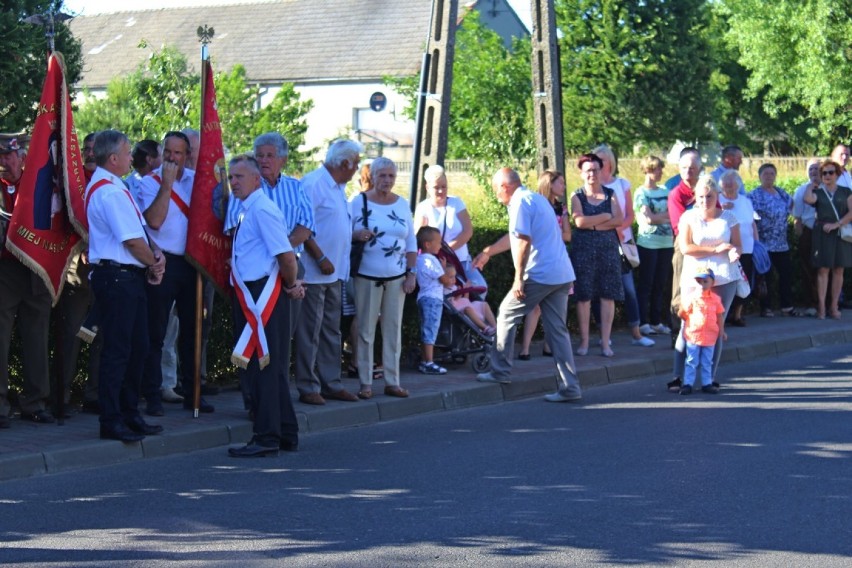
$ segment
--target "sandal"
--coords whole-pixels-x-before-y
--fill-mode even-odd
[[[767,308],[767,309],[762,310],[760,316],[766,318],[770,318],[774,317],[775,314],[772,310]]]
[[[782,309],[781,312],[783,316],[792,317],[804,317],[805,313],[801,311],[796,308],[789,308],[787,309]]]
[[[832,319],[839,320],[841,319],[841,312],[838,310],[832,310],[830,316]]]
[[[372,398],[373,394],[371,387],[362,384],[361,388],[357,394],[357,398],[364,400],[368,400]]]
[[[49,413],[45,410],[37,410],[37,411],[30,413],[21,412],[21,419],[31,421],[37,423],[54,423],[55,421],[54,417]]]

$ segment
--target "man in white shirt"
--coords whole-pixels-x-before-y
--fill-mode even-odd
[[[163,145],[163,161],[161,166],[143,179],[137,200],[142,206],[145,219],[152,239],[163,251],[167,260],[167,266],[161,286],[148,286],[150,349],[145,365],[145,379],[142,392],[147,402],[146,414],[161,417],[164,413],[161,399],[162,377],[162,353],[171,307],[175,304],[179,322],[178,353],[181,364],[181,387],[184,394],[194,392],[195,360],[194,339],[195,335],[196,287],[197,271],[184,257],[187,235],[189,207],[195,172],[185,167],[191,144],[184,132],[172,131],[165,134]],[[206,413],[214,412],[214,407],[201,398],[199,410]],[[193,397],[184,398],[183,407],[192,410],[194,406]]]
[[[235,298],[233,311],[236,331],[240,334],[232,359],[244,369],[252,390],[251,411],[253,418],[253,437],[245,446],[229,449],[229,456],[245,458],[277,455],[279,450],[294,451],[298,450],[298,424],[290,396],[288,374],[281,370],[289,367],[290,336],[287,316],[288,298],[298,299],[304,296],[304,290],[297,276],[297,261],[289,241],[282,213],[260,188],[260,169],[256,160],[249,156],[241,155],[232,159],[229,165],[229,177],[232,193],[240,201],[241,209],[233,235],[232,270]],[[246,324],[250,316],[260,322],[256,331]],[[268,314],[264,321],[260,314]]]
[[[847,187],[852,189],[852,174],[848,171],[847,166],[850,156],[850,151],[848,146],[844,144],[838,144],[833,150],[831,154],[831,159],[840,165],[842,169],[837,181],[837,185]]]
[[[578,401],[582,397],[566,322],[568,301],[575,277],[572,265],[561,237],[561,232],[554,221],[552,207],[543,196],[522,186],[518,173],[510,168],[503,168],[493,176],[492,185],[498,200],[509,208],[509,234],[482,250],[473,263],[478,268],[482,268],[491,256],[511,249],[515,270],[513,286],[502,302],[499,309],[495,347],[491,353],[491,371],[477,375],[478,382],[510,383],[510,377],[516,328],[536,305],[540,306],[543,325],[558,370],[558,390],[545,396],[547,402],[563,402]]]
[[[104,343],[101,354],[99,379],[100,437],[128,442],[140,441],[145,435],[161,433],[163,427],[146,423],[138,412],[138,401],[149,337],[146,280],[152,286],[158,286],[165,268],[165,257],[147,237],[144,219],[133,198],[121,179],[130,169],[130,144],[125,134],[112,130],[104,130],[97,135],[94,145],[97,168],[86,190],[86,207],[89,224],[89,259],[92,266],[91,285],[98,307],[99,327]]]
[[[336,140],[330,147],[324,162],[320,167],[303,178],[302,187],[312,205],[316,236],[305,242],[306,255],[302,259],[305,271],[306,292],[294,335],[296,351],[296,383],[300,393],[299,401],[307,404],[322,405],[328,399],[357,402],[359,398],[344,389],[341,380],[341,335],[340,328],[342,283],[348,278],[351,241],[351,226],[345,188],[359,167],[361,144],[351,140]]]
[[[731,170],[738,171],[743,159],[743,153],[740,147],[732,144],[721,149],[720,165],[710,173],[711,176],[718,185],[720,181],[722,174]],[[738,191],[741,196],[747,194],[741,178]]]

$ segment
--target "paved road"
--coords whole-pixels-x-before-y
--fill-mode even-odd
[[[221,448],[198,453],[0,483],[0,564],[68,566],[352,566],[702,566],[710,562],[726,566],[849,566],[852,561],[852,378],[848,345],[808,349],[780,358],[724,367],[720,373],[727,383],[721,395],[672,396],[664,391],[665,376],[587,390],[582,406],[547,404],[537,399],[425,416],[366,427],[305,435],[301,453],[250,462],[228,459]]]

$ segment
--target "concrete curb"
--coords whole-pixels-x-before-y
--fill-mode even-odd
[[[297,406],[297,416],[301,434],[375,424],[429,413],[458,410],[478,406],[495,404],[538,396],[554,391],[556,387],[555,371],[551,364],[542,364],[540,369],[517,367],[515,380],[507,384],[481,383],[466,380],[439,384],[435,387],[419,389],[408,399],[380,397],[367,401],[307,408]],[[251,422],[231,417],[221,421],[179,428],[159,436],[149,436],[140,443],[126,444],[95,440],[60,446],[55,445],[36,452],[0,455],[0,481],[108,465],[245,443],[252,435]],[[724,362],[752,361],[816,347],[852,342],[852,323],[835,323],[833,329],[820,330],[800,329],[765,342],[766,334],[752,333],[725,349],[722,356]],[[577,357],[579,380],[584,389],[668,373],[672,367],[672,352],[666,348],[647,352],[648,357],[627,357],[623,360],[609,360],[594,356]],[[633,351],[643,356],[645,351]]]

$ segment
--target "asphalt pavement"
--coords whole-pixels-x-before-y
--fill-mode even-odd
[[[15,418],[10,429],[0,430],[0,481],[166,456],[217,447],[245,444],[251,436],[251,424],[243,407],[240,393],[233,387],[207,400],[216,406],[216,412],[195,418],[178,406],[167,405],[165,417],[148,421],[164,426],[164,434],[148,437],[140,443],[126,444],[98,439],[97,416],[78,413],[62,424],[36,424]],[[517,361],[512,382],[504,385],[478,383],[469,364],[449,365],[449,374],[442,376],[426,376],[410,370],[404,372],[400,383],[412,393],[406,400],[382,396],[382,381],[373,386],[376,396],[371,400],[354,402],[328,401],[324,407],[301,404],[294,388],[292,394],[302,434],[374,424],[427,413],[450,411],[543,395],[556,389],[555,368],[552,359],[541,356],[541,345],[534,345],[530,362]],[[845,312],[846,320],[780,317],[770,318],[749,317],[747,328],[730,328],[718,377],[725,395],[726,363],[755,361],[812,348],[852,342],[852,314]],[[587,394],[593,387],[664,374],[672,370],[672,353],[669,336],[652,336],[658,341],[654,347],[631,346],[629,335],[624,331],[613,334],[614,359],[602,358],[594,347],[588,356],[575,357],[581,384]],[[345,388],[357,392],[358,380],[344,379]]]

